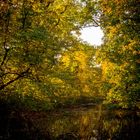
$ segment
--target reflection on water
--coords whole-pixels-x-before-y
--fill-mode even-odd
[[[52,114],[46,118],[38,119],[40,120],[36,121],[36,125],[39,129],[45,130],[49,133],[50,137],[50,139],[63,140],[138,140],[140,139],[139,135],[140,131],[140,122],[138,112],[118,111],[102,111],[101,105],[96,107],[95,107],[87,109],[88,108],[78,108],[73,110],[57,112],[53,114]],[[39,128],[40,127],[45,127],[43,128]]]
[[[101,105],[93,107],[80,107],[72,109],[62,109],[58,111],[46,112],[18,112],[12,112],[8,120],[5,117],[5,121],[1,118],[0,122],[2,126],[0,130],[0,140],[140,140],[140,112],[128,111],[111,111],[103,110]]]

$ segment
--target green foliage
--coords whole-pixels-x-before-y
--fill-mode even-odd
[[[94,70],[93,57],[95,53],[95,49],[87,44],[83,44],[73,33],[74,32],[78,35],[81,28],[92,23],[92,14],[96,13],[94,3],[86,1],[77,1],[69,0],[63,1],[59,0],[51,1],[40,1],[30,0],[24,1],[12,0],[10,1],[2,1],[0,5],[0,88],[1,96],[5,96],[8,102],[13,102],[17,101],[17,106],[22,106],[28,108],[36,109],[41,107],[48,108],[52,108],[61,102],[59,98],[63,97],[69,98],[81,95],[88,95],[99,91],[95,90],[97,86],[94,77],[98,77],[98,71]]]
[[[102,11],[101,20],[101,25],[104,31],[105,36],[104,37],[104,43],[100,50],[99,54],[98,52],[99,62],[102,63],[103,84],[103,87],[108,87],[110,88],[106,88],[101,92],[105,92],[107,100],[108,103],[117,104],[122,107],[126,108],[130,108],[136,106],[136,105],[139,100],[139,93],[140,89],[138,87],[139,83],[140,85],[139,66],[139,44],[139,23],[138,23],[140,11],[138,7],[139,7],[139,2],[134,0],[130,1],[126,0],[126,1],[122,0],[108,1],[110,0],[104,1],[100,0],[100,10]]]
[[[52,108],[67,102],[74,103],[77,101],[77,97],[89,96],[102,97],[106,99],[106,103],[112,104],[112,106],[117,105],[121,107],[128,108],[135,107],[139,101],[140,83],[140,57],[139,24],[140,13],[139,4],[136,0],[101,0],[97,1],[87,0],[71,0],[61,1],[63,0],[47,1],[44,0],[40,1],[30,0],[24,1],[13,0],[9,1],[2,1],[0,5],[0,88],[1,96],[5,95],[5,99],[9,96],[12,100],[16,99],[19,104],[20,100],[22,103],[35,109],[41,106]],[[98,26],[100,25],[104,32],[104,44],[97,48],[81,42],[75,35],[79,36],[79,32],[82,27],[93,26]],[[69,99],[65,101],[61,100],[62,97]],[[98,64],[101,64],[101,68]]]

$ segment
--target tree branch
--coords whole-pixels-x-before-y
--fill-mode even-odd
[[[14,82],[19,79],[25,76],[26,72],[27,74],[30,69],[29,67],[28,69],[24,71],[19,74],[18,75],[17,77],[4,84],[0,86],[0,90],[2,90],[6,87]]]

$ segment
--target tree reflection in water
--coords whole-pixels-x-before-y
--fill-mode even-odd
[[[34,140],[139,140],[140,138],[140,112],[128,111],[112,111],[102,110],[101,106],[95,106],[97,107],[84,108],[64,109],[59,111],[51,112],[31,112],[33,113],[26,112],[18,113],[18,115],[17,115],[13,113],[8,122],[8,128],[6,128],[5,135],[6,136],[5,139],[10,140],[20,140]],[[3,137],[1,133],[1,137],[0,140],[4,140],[4,135]],[[18,127],[16,127],[16,124],[18,124]],[[3,123],[6,124],[6,121]]]
[[[47,132],[48,130],[53,137],[52,138],[52,139],[61,140],[139,140],[140,138],[139,131],[140,133],[140,120],[139,116],[137,112],[129,111],[102,111],[101,106],[96,107],[92,108],[86,109],[88,108],[82,108],[66,111],[66,110],[62,112],[58,112],[54,115],[49,116],[46,121],[47,123]]]

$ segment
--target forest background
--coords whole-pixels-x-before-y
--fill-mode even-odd
[[[0,2],[0,96],[1,102],[6,102],[14,107],[37,110],[45,110],[77,104],[90,102],[95,103],[102,101],[112,107],[130,108],[139,107],[140,87],[140,43],[139,39],[140,35],[140,2],[136,0],[55,0],[2,0]],[[99,27],[104,31],[103,44],[97,47],[84,42],[75,36],[80,36],[80,32],[82,28],[92,26]]]

